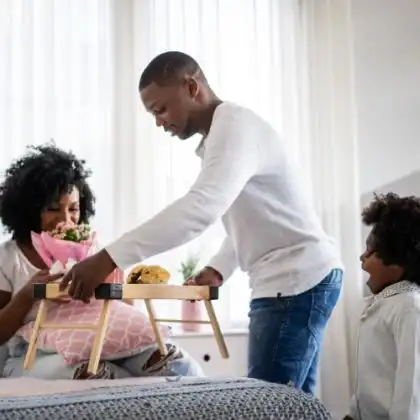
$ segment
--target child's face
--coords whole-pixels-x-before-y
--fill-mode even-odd
[[[367,284],[374,295],[382,291],[383,289],[392,284],[401,281],[404,273],[404,271],[402,267],[395,265],[385,265],[382,259],[379,258],[375,250],[375,241],[372,231],[366,241],[366,251],[361,255],[360,259],[362,263],[362,269],[370,275]]]
[[[41,213],[41,227],[43,231],[49,231],[55,229],[60,222],[72,222],[75,224],[79,224],[80,214],[80,195],[78,190],[75,186],[69,193],[62,196],[59,202],[51,204],[46,210]]]

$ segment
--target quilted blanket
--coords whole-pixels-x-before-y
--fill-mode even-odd
[[[331,416],[317,399],[302,392],[288,387],[245,378],[225,379],[200,378],[194,379],[172,379],[168,378],[166,382],[92,389],[87,391],[39,396],[7,397],[0,399],[0,419],[5,420],[53,418],[55,420],[67,420],[73,418],[90,420],[123,419],[166,420],[175,419],[208,420],[239,419],[254,420],[258,419],[295,420],[330,420]]]

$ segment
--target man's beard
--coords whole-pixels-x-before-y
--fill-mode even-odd
[[[192,122],[187,122],[187,124],[183,132],[178,135],[178,138],[182,141],[186,140],[194,136],[197,132],[198,131],[194,129],[192,124],[190,123]]]

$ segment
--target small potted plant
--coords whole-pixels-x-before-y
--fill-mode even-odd
[[[181,315],[182,320],[197,321],[202,320],[202,302],[196,302],[194,301],[182,300]],[[181,266],[179,270],[183,280],[183,284],[186,284],[188,280],[192,279],[198,272],[199,261],[199,257],[196,255],[189,255],[185,261],[181,262]],[[182,326],[184,331],[189,332],[196,332],[200,331],[201,323],[183,323]]]

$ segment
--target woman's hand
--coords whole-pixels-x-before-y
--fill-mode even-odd
[[[37,272],[27,283],[21,290],[22,295],[29,300],[34,300],[34,290],[33,285],[37,283],[47,284],[55,281],[62,277],[63,273],[50,274],[48,269],[44,269]],[[67,299],[57,299],[54,301],[64,301]]]

